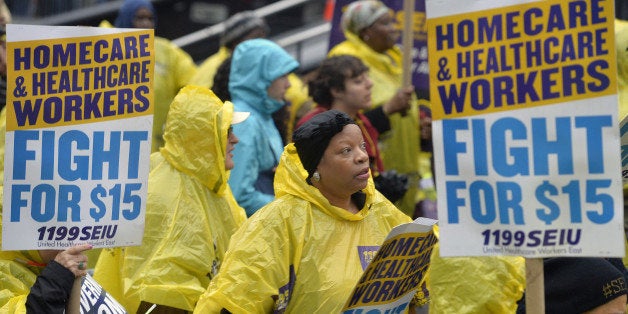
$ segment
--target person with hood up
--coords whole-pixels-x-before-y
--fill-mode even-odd
[[[156,151],[164,145],[163,134],[163,130],[168,111],[169,105],[182,87],[190,83],[191,78],[195,75],[198,68],[189,54],[166,38],[154,36],[155,61],[154,96],[155,103],[154,108],[152,147],[152,152]],[[157,23],[156,18],[156,12],[151,2],[147,0],[126,0],[120,8],[113,26],[117,28],[137,28],[152,29],[156,28]],[[106,24],[101,24],[101,26],[106,26]]]
[[[276,173],[275,190],[277,198],[248,219],[233,237],[219,273],[212,281],[206,293],[199,300],[194,313],[272,313],[339,313],[365,269],[367,253],[376,251],[393,227],[412,220],[400,211],[374,188],[369,169],[369,159],[360,129],[348,115],[336,110],[328,110],[317,115],[295,130],[292,143],[286,146]],[[359,253],[366,248],[366,254]]]
[[[241,141],[235,150],[234,155],[235,166],[229,180],[229,184],[239,205],[243,207],[249,217],[260,208],[274,199],[273,184],[274,174],[284,147],[280,133],[274,123],[272,114],[282,108],[285,104],[284,100],[285,92],[290,86],[287,75],[299,67],[298,62],[283,49],[273,42],[266,39],[257,38],[245,41],[237,46],[232,57],[231,67],[229,77],[229,90],[233,104],[236,110],[250,112],[251,116],[244,122],[234,126],[234,132]]]
[[[410,188],[399,203],[395,203],[409,216],[414,212],[416,203],[426,198],[428,190],[433,190],[434,185],[431,169],[431,152],[421,152],[420,147],[420,127],[418,106],[419,102],[430,104],[425,100],[417,100],[413,86],[402,86],[402,51],[396,43],[401,33],[395,26],[395,18],[391,9],[379,0],[358,0],[350,3],[342,13],[341,23],[346,39],[330,49],[328,56],[349,54],[361,59],[369,69],[369,76],[373,82],[372,93],[372,102],[374,108],[386,105],[395,108],[403,108],[403,110],[387,110],[390,120],[391,130],[383,135],[380,141],[382,156],[385,168],[409,176]]]
[[[233,166],[232,151],[238,140],[231,130],[231,125],[242,122],[249,113],[234,112],[231,102],[222,103],[208,88],[189,85],[183,88],[175,98],[168,114],[164,134],[165,144],[161,151],[151,154],[144,238],[141,246],[103,250],[95,269],[94,278],[131,313],[144,313],[156,303],[156,311],[176,309],[182,311],[191,311],[220,267],[231,236],[246,218],[242,208],[234,208],[235,203],[227,184],[229,171]]]

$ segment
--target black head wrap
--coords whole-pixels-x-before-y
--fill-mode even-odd
[[[336,110],[329,110],[316,115],[295,130],[293,134],[293,142],[304,168],[308,173],[307,182],[311,184],[310,180],[312,175],[315,171],[332,137],[342,131],[345,125],[356,123],[346,114]]]

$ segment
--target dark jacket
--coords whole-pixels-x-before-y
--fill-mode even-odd
[[[38,276],[27,297],[26,305],[27,313],[64,313],[72,288],[75,277],[71,271],[55,261],[51,261],[43,270],[41,274]]]

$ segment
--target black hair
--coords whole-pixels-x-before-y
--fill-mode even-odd
[[[232,57],[230,56],[224,60],[217,69],[213,81],[213,85],[212,90],[218,98],[222,101],[231,101],[231,96],[229,90],[229,80],[231,64]]]
[[[345,88],[345,80],[348,78],[356,78],[369,70],[367,66],[358,58],[350,55],[337,55],[323,60],[320,65],[314,78],[308,84],[309,90],[309,94],[318,105],[330,109],[333,101],[332,89],[336,89],[342,92]]]

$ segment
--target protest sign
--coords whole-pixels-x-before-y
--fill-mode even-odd
[[[142,240],[151,140],[153,101],[152,81],[154,69],[153,30],[55,26],[7,25],[7,55],[8,63],[6,141],[3,211],[2,250],[47,249],[64,249],[78,243],[90,242],[94,247],[140,245]]]
[[[89,314],[110,313],[123,314],[127,313],[126,309],[114,298],[102,288],[102,286],[97,282],[89,274],[87,275],[76,279],[67,305],[67,314]]]
[[[623,207],[618,112],[617,82],[613,24],[613,2],[609,0],[574,1],[442,1],[427,0],[426,5],[427,16],[433,126],[440,231],[440,255],[445,256],[473,256],[512,255],[533,258],[556,256],[591,256],[624,257]]]
[[[370,313],[405,313],[410,302],[420,289],[422,293],[426,293],[424,279],[430,262],[431,252],[437,240],[432,226],[438,221],[421,217],[410,223],[403,224],[392,229],[372,260],[366,268],[343,309],[343,313],[347,314]]]

